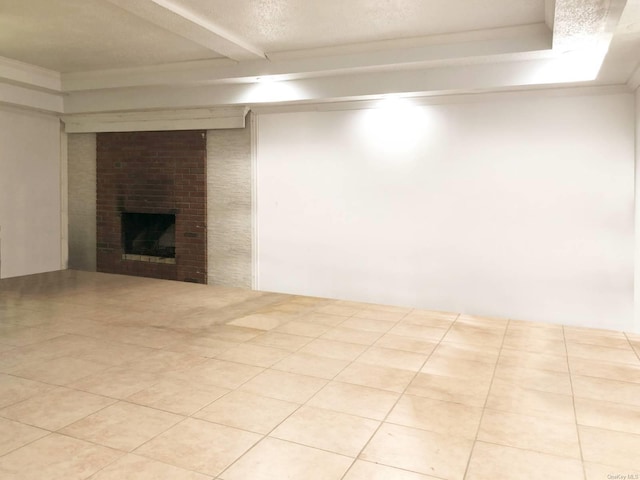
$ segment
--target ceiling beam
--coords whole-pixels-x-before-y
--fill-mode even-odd
[[[0,57],[0,82],[11,83],[18,85],[55,92],[60,92],[61,88],[61,77],[60,73],[4,57]]]
[[[91,90],[160,85],[215,84],[254,82],[257,77],[273,77],[283,79],[304,78],[348,73],[449,65],[464,63],[472,59],[476,62],[483,62],[490,58],[499,58],[503,61],[512,55],[523,59],[551,51],[551,32],[544,23],[530,25],[435,36],[400,43],[391,41],[370,44],[368,51],[345,49],[317,52],[313,55],[274,55],[268,60],[259,60],[237,63],[220,59],[177,63],[157,66],[70,73],[62,75],[63,92]]]
[[[190,40],[212,51],[237,61],[266,58],[265,53],[255,46],[222,27],[192,12],[171,0],[106,0],[111,3],[143,19]]]
[[[414,95],[437,95],[445,93],[513,88],[524,88],[568,84],[585,81],[584,73],[564,57],[517,61],[402,70],[396,69],[385,71],[305,78],[273,83],[234,83],[211,85],[158,86],[73,92],[65,96],[65,110],[67,114],[98,112],[132,111],[153,109],[196,108],[206,106],[233,106],[304,102],[316,103],[330,101],[363,99],[392,93]]]
[[[629,78],[627,82],[627,84],[632,91],[634,91],[640,88],[640,63],[638,63],[638,64],[634,71]]]
[[[43,90],[30,88],[20,85],[0,82],[0,105],[6,105],[49,113],[58,114],[63,113],[64,107],[62,94],[58,94]]]
[[[554,26],[555,12],[556,4],[556,0],[545,0],[545,22],[548,28],[553,31]]]

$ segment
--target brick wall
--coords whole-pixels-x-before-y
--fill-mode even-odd
[[[157,132],[97,133],[97,206],[96,210],[97,264],[98,271],[203,283],[207,283],[207,235],[206,222],[207,214],[206,191],[206,131],[168,131]],[[158,213],[176,214],[176,265],[123,259],[121,212]]]

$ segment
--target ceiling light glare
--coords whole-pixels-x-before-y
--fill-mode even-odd
[[[390,154],[406,152],[412,150],[424,137],[427,130],[426,123],[427,118],[425,107],[416,105],[408,99],[397,97],[386,97],[374,108],[363,111],[361,130],[368,143],[379,152],[385,154]]]
[[[261,77],[259,81],[251,86],[248,91],[244,102],[249,103],[274,103],[299,100],[303,98],[300,89],[291,82],[283,81],[278,81],[268,77]]]

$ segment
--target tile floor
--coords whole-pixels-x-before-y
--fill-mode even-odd
[[[431,479],[640,479],[640,335],[461,315],[102,274],[65,271],[0,281],[0,478],[25,480],[264,479],[424,480]]]

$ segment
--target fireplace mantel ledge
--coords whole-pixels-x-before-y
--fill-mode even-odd
[[[246,115],[250,109],[245,106],[233,107],[206,108],[192,109],[160,110],[103,113],[70,114],[62,116],[66,133],[130,132],[141,131],[190,130],[206,130],[244,128]]]

